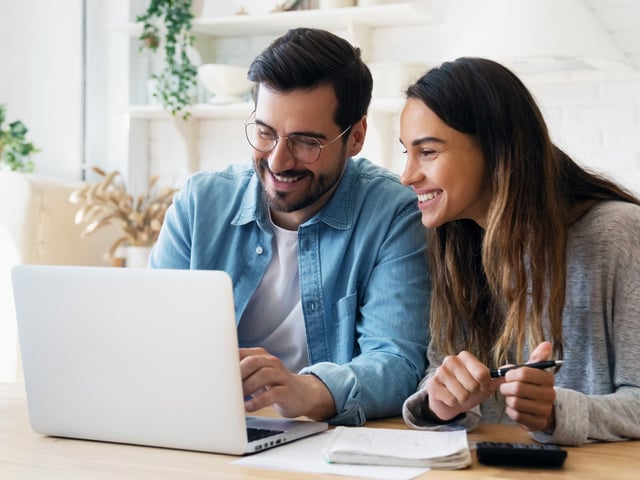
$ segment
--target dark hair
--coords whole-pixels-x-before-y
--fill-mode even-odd
[[[271,43],[262,53],[258,55],[249,67],[248,79],[258,83],[255,90],[256,96],[261,83],[277,91],[286,92],[296,89],[311,89],[324,84],[332,84],[338,101],[338,106],[334,120],[343,130],[361,119],[367,112],[371,98],[373,80],[367,65],[362,61],[360,49],[353,46],[344,39],[324,30],[309,28],[297,28],[291,30]]]
[[[607,199],[638,203],[638,199],[614,182],[581,167],[551,141],[544,119],[531,94],[515,74],[496,62],[479,58],[460,58],[430,70],[406,91],[407,97],[421,100],[448,126],[475,137],[483,154],[491,198],[485,231],[469,220],[452,221],[429,231],[428,249],[431,264],[433,289],[431,311],[432,338],[437,349],[453,355],[461,349],[468,349],[486,363],[497,365],[521,361],[527,337],[530,349],[543,339],[543,316],[548,315],[551,335],[557,355],[562,355],[562,311],[565,299],[566,266],[565,251],[569,227],[597,203]],[[519,359],[507,358],[514,347]]]

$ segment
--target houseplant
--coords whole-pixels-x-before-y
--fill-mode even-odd
[[[195,39],[191,32],[193,15],[192,10],[192,0],[151,0],[145,12],[137,17],[137,21],[143,23],[143,30],[139,37],[142,49],[147,48],[154,52],[163,44],[165,65],[161,72],[152,76],[156,83],[156,90],[154,95],[158,97],[164,107],[174,115],[180,114],[186,120],[189,115],[188,108],[192,103],[197,83],[197,67],[189,57],[189,49],[193,47]]]
[[[90,169],[102,178],[99,182],[89,183],[72,193],[69,199],[72,203],[81,205],[75,217],[75,223],[79,225],[84,224],[84,228],[81,234],[84,237],[107,225],[115,225],[121,230],[122,234],[111,246],[107,254],[108,258],[113,259],[119,247],[151,247],[157,240],[164,218],[166,211],[171,204],[177,189],[168,187],[160,188],[157,185],[158,176],[152,177],[149,182],[147,192],[136,197],[128,193],[121,173],[117,170],[107,173],[96,166]]]
[[[5,117],[6,107],[0,104],[0,170],[9,170],[30,173],[34,171],[34,165],[30,155],[40,150],[25,138],[28,130],[22,122],[18,120],[10,123],[5,126]]]

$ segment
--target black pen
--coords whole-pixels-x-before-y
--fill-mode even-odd
[[[503,376],[509,371],[515,369],[522,367],[527,367],[539,369],[544,369],[553,367],[561,365],[564,362],[561,360],[549,360],[519,365],[504,367],[494,370],[490,371],[491,378],[495,378]]]

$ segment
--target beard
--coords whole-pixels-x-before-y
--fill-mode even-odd
[[[263,187],[268,206],[275,211],[286,213],[294,212],[310,206],[317,202],[336,186],[343,174],[347,159],[345,158],[340,167],[333,171],[320,174],[316,174],[308,170],[289,170],[277,173],[279,177],[287,177],[301,180],[307,176],[309,179],[309,186],[302,192],[295,192],[275,191],[267,189],[265,185],[265,177],[273,175],[272,171],[269,168],[267,159],[263,158],[254,160],[254,168]]]

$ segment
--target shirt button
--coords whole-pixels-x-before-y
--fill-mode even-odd
[[[261,246],[257,246],[255,250],[256,254],[261,255],[263,252],[264,251],[262,247]]]

